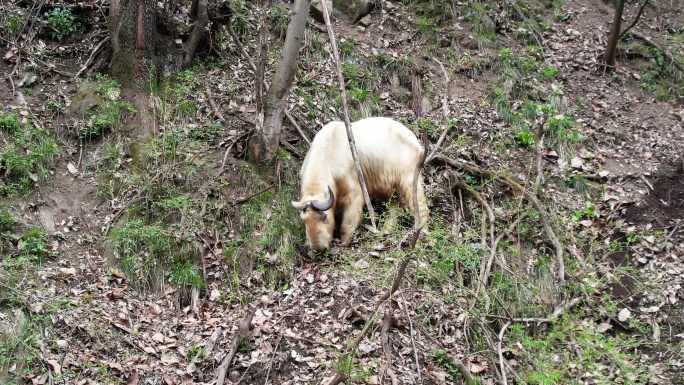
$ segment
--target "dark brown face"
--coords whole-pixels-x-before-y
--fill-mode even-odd
[[[300,215],[306,227],[307,244],[315,251],[319,252],[328,249],[332,240],[335,226],[332,211],[317,211],[310,209],[304,209]]]

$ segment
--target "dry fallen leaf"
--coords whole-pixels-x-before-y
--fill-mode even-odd
[[[57,376],[61,374],[61,366],[57,360],[47,360],[47,362],[50,366],[50,367],[55,376],[56,374]]]

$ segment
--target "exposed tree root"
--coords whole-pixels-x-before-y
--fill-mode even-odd
[[[495,255],[494,234],[495,217],[493,211],[490,206],[473,187],[465,183],[459,178],[454,178],[455,180],[454,186],[469,192],[480,205],[484,208],[487,213],[489,224],[489,231],[490,249],[492,257]],[[475,293],[475,298],[483,289],[486,284],[491,262],[487,263],[488,260],[483,259],[480,268],[478,283]],[[486,233],[483,232],[482,236],[483,240],[483,246],[487,246]]]
[[[535,195],[507,176],[500,175],[490,170],[486,170],[457,161],[439,153],[434,159],[451,166],[488,179],[493,179],[499,182],[507,185],[525,196],[526,200],[530,201],[540,214],[540,219],[547,236],[554,247],[558,266],[558,274],[557,278],[561,286],[565,281],[565,271],[563,257],[563,246],[556,236],[551,223],[550,215],[541,204]]]
[[[394,323],[394,317],[392,307],[388,306],[386,308],[380,335],[381,343],[386,362],[385,365],[385,371],[390,379],[392,385],[397,385],[398,383],[396,376],[392,369],[392,355],[391,348],[389,342],[389,338],[388,334],[391,327]]]
[[[630,34],[641,41],[646,45],[657,49],[663,53],[673,65],[677,67],[680,71],[684,71],[684,64],[679,61],[675,59],[671,52],[661,45],[652,41],[649,37],[637,31],[631,31]]]

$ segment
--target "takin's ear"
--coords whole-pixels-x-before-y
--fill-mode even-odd
[[[305,204],[301,202],[293,201],[291,201],[292,206],[298,211],[301,211],[303,208]]]

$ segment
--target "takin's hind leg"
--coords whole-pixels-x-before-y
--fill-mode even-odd
[[[343,212],[343,216],[340,229],[340,236],[342,245],[349,245],[353,236],[361,221],[363,212],[364,201],[360,191],[358,195],[359,198],[354,199],[348,204]]]
[[[419,210],[420,223],[423,227],[422,232],[427,234],[428,230],[427,224],[429,217],[427,201],[424,193],[423,180],[422,174],[419,178],[417,188],[417,194]],[[415,219],[415,214],[413,198],[413,192],[412,177],[411,182],[407,185],[405,182],[402,186],[402,194],[406,203]]]

